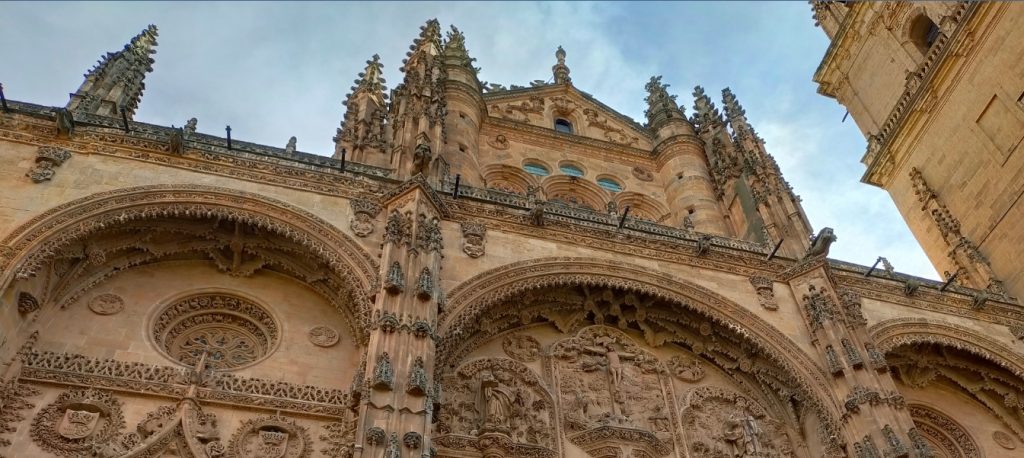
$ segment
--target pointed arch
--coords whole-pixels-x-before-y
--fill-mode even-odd
[[[204,218],[245,223],[290,240],[346,280],[343,292],[352,309],[348,311],[356,321],[355,328],[362,332],[355,333],[362,338],[369,319],[369,298],[377,283],[378,263],[350,237],[328,222],[310,212],[282,201],[259,194],[221,187],[187,184],[161,184],[120,189],[93,194],[68,202],[39,214],[15,229],[0,242],[0,291],[7,290],[16,280],[30,278],[63,248],[102,230],[131,222],[162,218]]]
[[[901,346],[925,343],[941,345],[963,350],[986,359],[1008,370],[1024,380],[1024,356],[998,341],[977,331],[958,324],[931,319],[917,318],[897,318],[880,322],[870,327],[868,332],[876,342],[877,348],[885,354]]]
[[[814,409],[828,432],[839,437],[839,402],[829,387],[824,372],[807,353],[773,326],[746,308],[706,288],[648,268],[624,262],[594,258],[544,258],[513,263],[476,275],[453,289],[449,295],[446,309],[439,318],[438,331],[440,336],[438,368],[455,363],[464,353],[463,344],[484,324],[481,319],[488,311],[501,307],[504,302],[536,289],[561,286],[591,286],[610,287],[651,296],[693,311],[742,336],[763,355],[791,377],[801,395]]]

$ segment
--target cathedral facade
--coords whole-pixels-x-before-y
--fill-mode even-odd
[[[377,56],[368,60],[346,101],[333,158],[296,151],[295,140],[280,148],[199,132],[194,117],[178,129],[133,119],[154,60],[157,30],[151,25],[122,49],[104,56],[63,108],[6,99],[0,123],[0,455],[11,457],[258,457],[262,458],[555,457],[1007,457],[1024,450],[1024,316],[1014,296],[960,282],[936,282],[897,273],[889,265],[862,266],[827,258],[836,236],[829,227],[813,232],[796,195],[728,87],[715,100],[698,86],[689,111],[657,76],[646,82],[648,108],[642,125],[574,86],[565,50],[557,49],[550,79],[512,87],[481,83],[462,33],[431,20],[422,27],[402,65],[403,81],[388,91]]]

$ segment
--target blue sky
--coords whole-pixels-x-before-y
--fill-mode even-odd
[[[831,225],[839,236],[830,257],[867,265],[885,255],[899,271],[930,278],[938,277],[885,192],[860,182],[865,141],[851,119],[841,122],[846,109],[817,93],[811,78],[829,42],[815,25],[807,2],[698,2],[436,3],[269,3],[58,3],[4,3],[5,26],[0,28],[0,80],[9,99],[61,106],[82,81],[82,75],[105,52],[118,50],[150,22],[160,27],[158,52],[136,120],[180,127],[189,117],[198,117],[198,131],[221,135],[230,123],[234,138],[282,147],[290,136],[298,136],[298,150],[327,155],[333,152],[332,138],[345,110],[341,103],[368,57],[381,54],[389,89],[401,79],[399,64],[425,20],[437,17],[445,29],[453,23],[466,33],[467,46],[481,68],[480,80],[509,85],[550,78],[556,46],[564,46],[574,84],[621,112],[643,123],[644,85],[651,75],[661,75],[692,113],[692,88],[700,83],[720,107],[720,89],[730,86],[798,195],[815,229]]]

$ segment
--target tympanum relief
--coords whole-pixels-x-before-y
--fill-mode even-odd
[[[665,369],[653,355],[643,349],[620,331],[604,326],[592,326],[583,329],[575,336],[556,343],[551,350],[558,381],[558,392],[563,425],[567,439],[590,453],[608,447],[619,447],[622,454],[630,451],[650,456],[664,456],[671,452],[674,443],[671,413],[672,407],[666,394]]]
[[[784,424],[770,417],[760,405],[743,395],[716,386],[702,386],[689,391],[682,399],[681,417],[691,456],[721,458],[760,457],[795,457],[793,443]]]
[[[434,441],[442,447],[454,450],[473,450],[484,451],[491,448],[499,448],[505,456],[555,456],[557,451],[553,400],[536,374],[522,364],[506,358],[487,358],[466,362],[452,374],[447,375],[443,383],[445,390],[437,430],[440,436]]]

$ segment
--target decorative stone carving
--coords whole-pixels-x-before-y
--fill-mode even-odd
[[[492,140],[488,140],[487,143],[488,145],[497,150],[506,150],[510,147],[510,143],[507,139],[504,134],[499,134]]]
[[[40,306],[38,300],[31,294],[27,292],[20,292],[18,295],[17,307],[19,313],[24,314],[32,313],[39,310]]]
[[[413,395],[422,396],[427,394],[429,382],[428,382],[425,368],[423,358],[418,356],[414,361],[410,371],[409,380],[406,392]]]
[[[510,357],[518,361],[526,363],[535,361],[540,357],[541,351],[540,344],[534,337],[524,334],[513,334],[507,336],[503,339],[502,346],[505,353]]]
[[[750,278],[750,282],[754,287],[758,297],[760,305],[767,310],[777,310],[778,308],[774,295],[774,283],[771,279],[761,276],[754,276]]]
[[[56,108],[54,110],[58,137],[66,138],[70,138],[74,132],[75,122],[72,112],[65,108]]]
[[[185,139],[187,139],[196,133],[197,126],[198,120],[194,117],[187,120],[182,130],[183,135]]]
[[[306,428],[295,423],[295,421],[278,415],[273,415],[248,420],[243,423],[232,437],[228,447],[228,455],[235,457],[274,458],[309,458],[313,450],[313,444]]]
[[[687,231],[691,231],[691,232],[695,230],[695,226],[693,222],[692,217],[688,214],[683,216],[682,222],[682,226],[683,230]]]
[[[26,174],[33,182],[38,183],[52,179],[55,174],[55,168],[61,165],[71,157],[71,153],[66,150],[57,147],[49,146],[43,146],[38,149],[35,164]]]
[[[416,238],[416,246],[417,250],[427,253],[434,252],[439,252],[443,249],[443,244],[438,217],[430,217],[421,213],[418,218]]]
[[[866,343],[865,348],[868,354],[868,359],[872,368],[879,369],[885,369],[889,367],[884,354],[876,348],[874,344],[870,343]]]
[[[109,293],[105,293],[94,296],[89,302],[88,306],[90,310],[99,315],[112,315],[118,313],[123,310],[125,306],[123,298],[115,294]]]
[[[323,325],[319,325],[310,329],[308,335],[310,342],[317,346],[324,347],[330,347],[335,345],[340,341],[340,336],[338,331],[331,327]]]
[[[909,296],[907,297],[913,296],[916,294],[920,286],[920,282],[916,280],[912,279],[907,279],[904,285],[904,290],[903,288],[904,295]]]
[[[415,148],[413,154],[412,170],[411,175],[416,176],[414,175],[421,174],[425,175],[428,173],[430,164],[432,160],[433,156],[430,146],[424,143],[420,143]]]
[[[953,419],[938,411],[923,405],[912,404],[907,407],[916,427],[909,432],[915,449],[928,448],[929,455],[919,454],[919,456],[942,456],[972,458],[979,458],[983,457],[981,448],[967,430]],[[999,443],[994,432],[992,439]],[[1011,437],[1010,442],[1012,447],[1013,441]]]
[[[31,386],[18,382],[16,378],[0,385],[0,430],[0,447],[5,447],[11,445],[11,441],[3,437],[4,434],[16,431],[16,425],[26,418],[22,412],[28,411],[36,406],[27,399],[42,394],[39,390]]]
[[[859,367],[863,365],[863,360],[861,355],[857,348],[852,344],[850,340],[843,338],[841,341],[847,360],[852,367]]]
[[[507,456],[519,456],[527,450],[550,452],[556,448],[554,433],[554,404],[539,378],[521,363],[506,358],[489,358],[470,361],[458,368],[454,374],[447,375],[444,382],[446,401],[441,407],[437,429],[442,436],[436,441],[445,447],[457,449],[485,449],[488,444],[498,446],[507,451]]]
[[[325,433],[320,436],[320,441],[327,446],[319,451],[326,457],[331,458],[350,458],[354,456],[355,444],[355,435],[358,424],[357,418],[350,414],[353,418],[342,421],[329,423],[322,426]]]
[[[633,176],[640,181],[649,182],[654,180],[654,176],[652,172],[646,168],[639,166],[635,166],[632,170]]]
[[[179,156],[184,154],[184,129],[176,128],[173,129],[168,138],[168,151],[172,154],[179,155]]]
[[[350,228],[354,234],[360,237],[364,237],[372,233],[374,229],[374,220],[381,211],[381,206],[368,200],[356,198],[349,201],[353,214],[350,220]]]
[[[391,433],[390,438],[389,436],[388,444],[384,451],[383,458],[401,458],[401,451],[398,440],[397,433]]]
[[[793,444],[784,425],[769,416],[762,406],[743,395],[714,386],[704,386],[693,389],[686,395],[681,417],[690,447],[690,456],[741,457],[754,456],[777,457],[795,457]]]
[[[814,285],[810,285],[808,289],[808,293],[803,296],[804,305],[811,325],[812,331],[819,329],[823,326],[824,322],[832,319],[834,315],[834,305],[830,297],[826,294],[818,290]]]
[[[289,138],[289,139],[285,147],[285,154],[293,154],[296,152],[297,142],[297,137],[293,136]]]
[[[535,226],[543,226],[545,213],[546,202],[535,198],[529,211],[529,222]]]
[[[384,240],[398,246],[411,244],[412,228],[412,221],[410,215],[400,213],[396,208],[389,215],[386,225]]]
[[[839,299],[841,303],[844,315],[848,324],[853,327],[857,327],[866,325],[867,321],[863,314],[861,304],[861,298],[856,292],[850,289],[842,289],[838,291]]]
[[[804,260],[822,257],[827,257],[831,244],[838,240],[838,237],[834,234],[834,230],[828,226],[820,230],[803,258]]]
[[[840,375],[843,371],[843,365],[838,356],[833,346],[831,345],[826,345],[825,350],[826,363],[830,373],[834,375]]]
[[[483,223],[473,222],[463,222],[461,226],[463,237],[463,242],[462,249],[470,258],[477,258],[485,254],[485,245],[486,227]]]
[[[694,383],[703,379],[706,374],[700,359],[681,355],[675,355],[666,364],[670,374],[685,382]]]
[[[194,368],[202,355],[206,354],[206,364],[214,369],[231,370],[248,366],[268,356],[280,340],[280,327],[270,313],[251,301],[238,297],[225,294],[199,294],[180,299],[166,306],[156,317],[151,332],[152,337],[162,351],[175,360]]]
[[[706,255],[710,251],[712,244],[713,236],[705,234],[701,235],[697,242],[696,250],[695,255],[699,257]]]
[[[374,369],[372,386],[378,389],[391,390],[394,386],[394,370],[388,352],[383,352],[378,358]]]
[[[403,434],[403,444],[407,447],[413,449],[419,449],[422,444],[422,437],[419,433],[412,431]]]
[[[389,268],[383,285],[384,289],[391,294],[398,294],[402,292],[405,286],[404,273],[401,265],[398,261],[394,261]]]
[[[386,435],[385,431],[381,427],[374,427],[368,428],[365,434],[367,444],[371,446],[376,446],[384,444],[386,440]]]
[[[40,448],[60,456],[77,457],[91,452],[94,444],[102,444],[112,440],[125,425],[120,401],[114,398],[109,392],[90,389],[75,388],[61,393],[55,401],[42,409],[33,420],[30,431],[31,438]]]
[[[997,430],[992,433],[992,437],[994,442],[1005,449],[1009,450],[1013,450],[1017,448],[1016,442],[1011,435],[1001,430]]]
[[[416,285],[416,295],[418,299],[426,301],[432,297],[434,293],[434,282],[432,273],[428,267],[424,267],[419,274]]]

